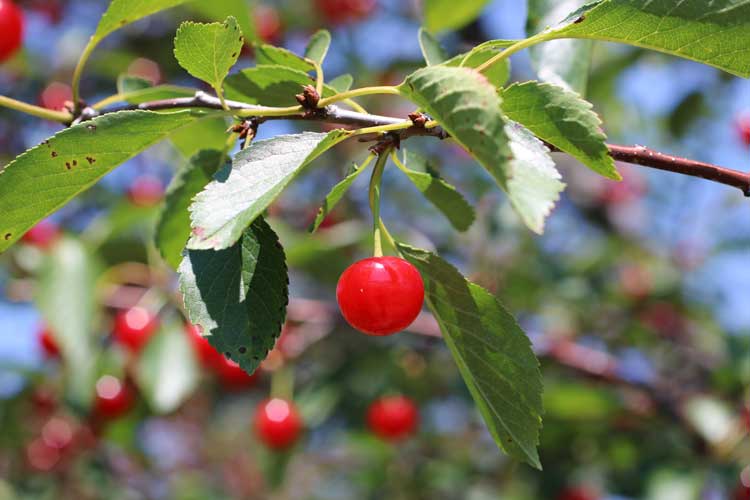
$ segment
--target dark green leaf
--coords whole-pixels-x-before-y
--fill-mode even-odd
[[[474,210],[456,188],[436,175],[429,167],[426,159],[420,155],[409,150],[404,150],[403,157],[403,162],[406,166],[417,168],[424,171],[413,170],[397,163],[399,167],[408,177],[417,188],[451,223],[458,231],[465,231],[470,227],[475,218]]]
[[[112,169],[178,130],[206,115],[191,111],[182,111],[170,113],[159,113],[144,111],[123,111],[102,116],[62,131],[40,145],[25,152],[8,165],[0,174],[0,252],[4,251],[36,223],[64,205],[79,193],[89,188]]]
[[[322,64],[329,49],[331,42],[331,34],[326,30],[320,30],[314,33],[310,39],[305,52],[305,58],[317,62],[318,64]]]
[[[226,117],[220,116],[215,118],[210,118],[196,121],[178,130],[170,135],[169,138],[179,153],[186,159],[190,158],[201,150],[206,149],[224,150],[228,137]]]
[[[420,28],[418,36],[419,36],[419,43],[424,58],[428,66],[440,64],[447,60],[448,56],[438,40],[428,31],[423,28]]]
[[[298,104],[294,96],[300,93],[303,85],[310,85],[315,83],[313,78],[307,74],[291,68],[277,65],[273,66],[260,65],[253,68],[245,69],[228,77],[225,83],[226,95],[229,99],[238,100],[252,104],[261,104],[267,106],[293,106]],[[323,95],[327,97],[335,94],[337,89],[325,84]]]
[[[235,156],[231,169],[220,171],[215,180],[208,184],[205,190],[198,194],[190,208],[192,232],[188,247],[192,249],[219,249],[231,247],[249,226],[305,167],[324,152],[350,135],[347,131],[335,130],[327,134],[307,132],[294,135],[282,135],[266,140],[254,142]]]
[[[247,372],[252,374],[273,346],[280,333],[285,318],[288,299],[288,279],[284,253],[276,235],[260,216],[251,225],[236,244],[223,250],[189,250],[180,266],[180,286],[190,320],[199,327],[212,346],[238,363]]]
[[[512,85],[502,91],[503,103],[502,109],[507,116],[530,130],[538,137],[571,155],[596,172],[611,179],[620,179],[605,142],[606,138],[601,129],[601,121],[592,109],[592,105],[574,93],[554,85],[535,82],[531,81]]]
[[[399,244],[400,253],[420,271],[425,283],[426,302],[437,320],[447,344],[490,432],[500,448],[512,456],[541,470],[537,449],[542,413],[542,386],[539,363],[534,354],[529,340],[511,315],[494,296],[479,286],[466,280],[454,267],[433,253]]]
[[[188,164],[176,174],[166,192],[164,208],[157,225],[155,239],[157,247],[166,261],[176,269],[182,260],[182,252],[190,235],[190,218],[188,208],[194,196],[206,187],[224,161],[225,157],[221,151],[211,150],[202,150],[189,160]]]

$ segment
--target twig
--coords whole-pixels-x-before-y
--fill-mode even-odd
[[[750,173],[731,169],[712,164],[674,156],[652,150],[643,146],[628,146],[608,144],[610,155],[617,161],[701,178],[740,189],[744,195],[750,197]],[[404,118],[377,115],[342,109],[334,104],[322,108],[320,113],[313,114],[307,113],[289,114],[282,116],[259,116],[259,122],[277,119],[314,121],[360,127],[374,127],[399,124],[404,122]],[[135,105],[126,105],[108,109],[101,114],[125,110],[161,110],[191,108],[199,108],[221,110],[222,105],[219,99],[203,92],[197,92],[194,97],[159,100]],[[442,139],[449,137],[446,131],[440,127],[427,128],[417,124],[396,132],[401,140],[414,136],[430,136]],[[260,114],[269,108],[236,101],[226,100],[229,110],[240,110],[247,111],[258,110]],[[381,140],[382,134],[375,134],[371,136],[363,136],[360,140]],[[550,145],[553,152],[559,150]]]

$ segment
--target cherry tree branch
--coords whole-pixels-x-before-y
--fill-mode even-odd
[[[655,151],[643,146],[628,146],[608,144],[610,155],[617,161],[705,179],[714,182],[734,187],[742,191],[744,195],[750,197],[750,173],[731,169],[712,164],[675,156]],[[405,122],[403,118],[371,114],[348,110],[335,105],[329,105],[315,112],[304,111],[299,113],[280,116],[262,116],[258,118],[259,122],[270,120],[305,120],[360,127],[374,127],[398,124]],[[222,110],[222,105],[218,98],[203,92],[198,92],[192,97],[168,99],[110,108],[100,113],[87,107],[77,121],[89,119],[101,114],[127,110],[161,110],[195,108]],[[390,134],[398,140],[403,140],[412,136],[432,136],[441,139],[449,137],[446,131],[440,127],[426,128],[421,124],[416,125]],[[236,101],[226,100],[227,105],[231,111],[247,111],[258,110],[260,114],[269,108]],[[371,136],[363,136],[361,140],[377,140],[381,138],[378,133]],[[548,144],[553,151],[559,150]]]

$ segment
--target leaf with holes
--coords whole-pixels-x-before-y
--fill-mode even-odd
[[[190,220],[188,208],[194,196],[202,190],[212,179],[215,173],[224,162],[225,156],[221,151],[213,150],[202,150],[189,160],[188,164],[175,175],[166,192],[164,206],[156,228],[155,242],[163,257],[175,270],[179,265],[182,259],[182,252],[190,236]]]
[[[589,40],[567,40],[555,40],[533,46],[529,50],[533,67],[541,81],[551,83],[576,92],[581,95],[585,95],[587,86],[592,54],[593,42]],[[582,6],[587,0],[528,0],[528,10],[527,33],[534,34],[555,25],[573,10]]]
[[[180,65],[193,76],[209,84],[220,93],[224,80],[237,60],[244,43],[244,38],[234,17],[229,17],[222,23],[215,23],[205,24],[190,22],[184,22],[178,30],[174,42],[174,53]]]
[[[420,28],[418,35],[420,47],[427,66],[440,64],[448,59],[447,55],[437,38],[424,28]]]
[[[192,111],[183,111],[168,113],[159,113],[144,111],[125,111],[104,115],[64,130],[19,156],[0,173],[0,252],[4,251],[39,221],[64,205],[81,192],[89,188],[112,169],[180,129],[208,115]]]
[[[398,248],[403,257],[418,269],[425,283],[425,301],[435,317],[462,376],[490,432],[498,446],[508,454],[541,470],[537,449],[542,413],[542,384],[539,364],[528,338],[511,315],[496,298],[483,288],[465,279],[458,270],[435,254],[399,243]]]
[[[338,203],[343,197],[357,178],[364,172],[373,158],[369,157],[362,166],[354,166],[354,169],[341,181],[334,186],[326,196],[321,207],[319,209],[314,220],[309,229],[311,233],[315,232]]]
[[[280,334],[285,318],[288,299],[288,277],[284,252],[275,233],[263,218],[259,216],[243,234],[241,240],[232,246],[222,250],[188,250],[179,268],[181,289],[190,321],[199,327],[212,346],[236,362],[248,373],[253,373],[272,347]]]
[[[569,16],[566,25],[554,31],[554,36],[561,38],[581,38],[624,43],[658,51],[711,65],[738,76],[750,79],[750,0],[713,0],[709,2],[698,0],[677,1],[673,0],[599,0],[586,5]]]
[[[450,221],[454,228],[460,231],[465,231],[470,227],[475,218],[475,213],[472,207],[461,194],[457,191],[455,187],[439,177],[435,172],[431,170],[426,159],[420,155],[410,150],[403,150],[403,164],[395,163],[407,176],[428,201],[429,201]],[[405,167],[413,167],[419,170],[414,170]]]
[[[601,121],[588,102],[569,90],[550,84],[531,81],[512,85],[502,91],[503,105],[503,112],[511,119],[518,122],[530,130],[538,137],[577,159],[597,173],[612,179],[621,179],[605,142],[606,138],[601,129]]]
[[[301,92],[303,85],[314,85],[315,81],[310,75],[288,67],[273,65],[260,65],[253,68],[245,69],[228,77],[225,83],[227,99],[238,100],[251,104],[261,104],[267,106],[277,106],[282,107],[299,105],[294,96]],[[323,97],[327,97],[336,94],[337,90],[329,85],[324,85]]]
[[[319,30],[311,36],[305,52],[305,58],[317,62],[318,64],[322,64],[329,49],[331,42],[331,34],[326,30]]]
[[[231,169],[222,169],[208,186],[196,196],[190,208],[191,216],[192,235],[188,243],[189,249],[222,249],[230,247],[238,241],[245,230],[276,198],[283,190],[303,169],[324,152],[349,136],[347,131],[335,130],[327,134],[307,132],[300,134],[277,136],[271,139],[254,142],[234,157]]]

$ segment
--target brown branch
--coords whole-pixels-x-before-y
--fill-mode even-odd
[[[627,146],[608,144],[610,155],[617,161],[701,178],[740,189],[744,195],[750,197],[750,173],[731,169],[712,164],[674,156],[652,150],[643,146]],[[270,120],[305,120],[360,127],[371,127],[401,123],[406,119],[356,112],[333,105],[322,109],[320,113],[312,113],[302,112],[296,115],[273,117],[259,117],[258,122]],[[136,105],[126,105],[109,109],[102,113],[108,113],[125,110],[159,110],[197,108],[221,110],[222,106],[218,98],[198,91],[194,97],[168,99],[143,103]],[[428,128],[416,123],[413,127],[390,133],[398,136],[399,141],[414,136],[432,136],[443,140],[449,136],[441,127]],[[245,110],[262,109],[263,107],[231,100],[226,102],[231,110]],[[79,120],[90,119],[99,113],[87,107]],[[380,135],[362,136],[362,140],[380,140]],[[560,151],[553,146],[547,145],[554,151]]]

